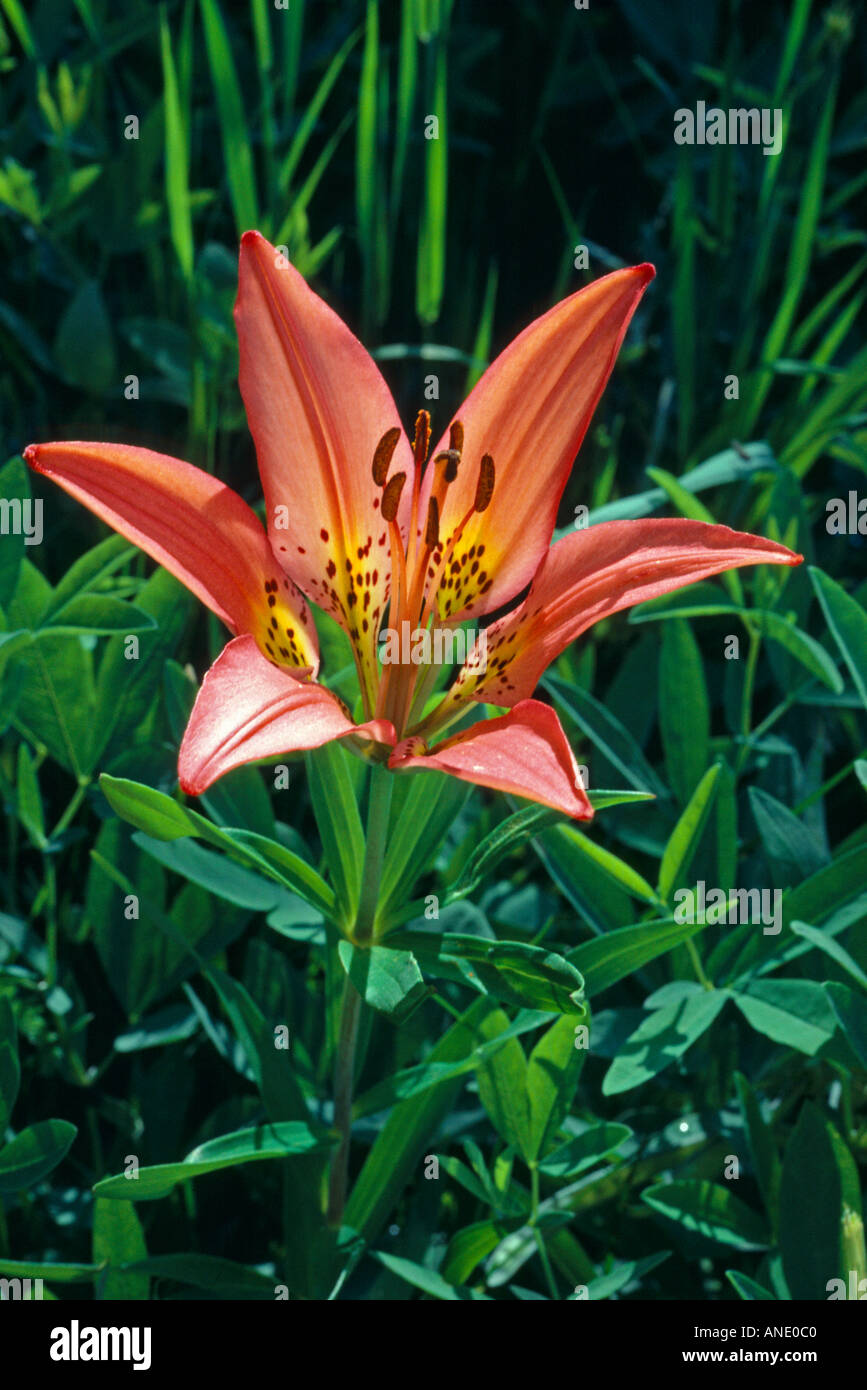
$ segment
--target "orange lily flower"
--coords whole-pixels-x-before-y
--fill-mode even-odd
[[[484,373],[428,460],[430,421],[422,410],[410,443],[379,368],[343,322],[260,234],[249,231],[242,240],[236,318],[240,347],[240,380],[266,501],[267,532],[239,494],[193,465],[144,449],[111,444],[71,442],[28,446],[24,458],[186,583],[235,634],[204,678],[179,752],[179,785],[194,796],[241,764],[348,738],[358,750],[398,771],[432,769],[533,800],[585,820],[593,813],[557,713],[531,696],[546,666],[587,627],[618,610],[734,567],[758,563],[797,564],[802,558],[774,541],[690,520],[637,520],[600,524],[550,544],[561,494],[633,313],[654,271],[649,264],[615,271],[567,298],[528,326]],[[335,694],[317,682],[318,648],[309,602],[331,614],[351,638],[365,718],[358,724]],[[523,601],[480,633],[448,691],[432,698],[437,661],[408,654],[400,634],[432,640],[504,608],[530,586]],[[508,712],[433,743],[477,700],[505,707]],[[389,638],[396,637],[400,655],[389,659]]]

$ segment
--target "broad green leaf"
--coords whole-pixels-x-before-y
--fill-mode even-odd
[[[302,1121],[290,1121],[240,1130],[209,1141],[196,1148],[180,1162],[139,1168],[136,1173],[123,1173],[103,1179],[94,1185],[93,1192],[96,1197],[130,1201],[153,1200],[167,1195],[179,1183],[198,1176],[230,1167],[267,1159],[284,1159],[288,1157],[325,1151],[336,1142],[334,1136],[315,1130]]]
[[[526,1082],[529,1105],[529,1158],[538,1160],[547,1152],[572,1104],[587,1051],[580,1043],[574,1018],[565,1014],[550,1026],[535,1045],[527,1061]]]
[[[751,1026],[773,1040],[810,1056],[814,1055],[832,1038],[836,1025],[834,1014],[821,984],[809,980],[763,979],[754,981],[741,991],[732,991],[731,997]]]
[[[547,1155],[540,1163],[540,1171],[552,1179],[566,1180],[572,1179],[606,1159],[632,1135],[632,1130],[626,1125],[615,1123],[598,1123],[590,1126],[580,1134],[567,1141]]]
[[[719,1015],[729,996],[726,991],[707,991],[696,985],[696,992],[689,997],[651,1011],[621,1047],[603,1081],[602,1090],[604,1095],[619,1094],[644,1083],[663,1070],[684,1054],[707,1030]]]
[[[477,1070],[479,1097],[494,1127],[505,1143],[526,1158],[530,1158],[533,1150],[527,1061],[522,1047],[517,1038],[511,1038],[491,1057],[480,1064]],[[492,1039],[509,1027],[509,1019],[503,1011],[497,1010],[481,1021],[480,1032],[485,1039]]]
[[[426,996],[427,990],[415,958],[411,952],[380,946],[364,949],[342,939],[338,944],[338,956],[349,978],[364,1001],[372,1008],[399,1023],[409,1017]]]
[[[819,870],[828,860],[822,846],[814,835],[783,803],[758,787],[749,787],[750,804],[772,872],[775,886],[782,888],[800,880]]]
[[[438,138],[424,140],[424,189],[419,230],[416,284],[416,313],[423,324],[435,323],[439,316],[445,281],[446,218],[448,183],[448,154],[449,142],[447,97],[448,52],[445,42],[435,45],[432,80],[427,93],[428,111],[438,119]]]
[[[94,1205],[92,1240],[93,1262],[107,1266],[97,1280],[96,1297],[101,1300],[122,1301],[148,1301],[150,1282],[145,1274],[122,1272],[117,1266],[147,1259],[147,1248],[142,1228],[132,1203],[97,1199]]]
[[[618,805],[649,801],[655,798],[653,793],[624,789],[589,789],[588,796],[594,811],[597,811]]]
[[[22,726],[34,744],[44,744],[53,758],[77,778],[83,778],[90,772],[94,762],[95,696],[91,655],[77,641],[47,633],[16,652],[16,663],[22,674],[15,721]]]
[[[809,573],[814,590],[822,608],[825,618],[863,703],[867,708],[867,611],[835,581],[817,567],[810,567]]]
[[[786,1281],[794,1299],[826,1300],[831,1292],[830,1281],[839,1277],[848,1287],[849,1269],[844,1254],[844,1219],[847,1209],[861,1214],[861,1199],[857,1168],[850,1152],[837,1131],[809,1100],[803,1106],[785,1151],[781,1184],[779,1241]]]
[[[758,472],[778,469],[779,465],[767,444],[762,442],[728,448],[714,455],[678,478],[679,485],[695,494],[731,483],[745,484]],[[638,493],[634,493],[591,511],[589,522],[593,525],[603,521],[650,515],[668,502],[668,494],[661,486]]]
[[[683,1180],[660,1185],[644,1190],[640,1199],[667,1222],[675,1223],[690,1239],[690,1244],[712,1242],[747,1251],[766,1249],[768,1244],[768,1233],[761,1218],[727,1188],[707,1180]]]
[[[77,1128],[65,1120],[53,1119],[38,1122],[21,1131],[16,1137],[0,1149],[0,1194],[17,1192],[33,1186],[60,1164],[70,1148],[77,1134]]]
[[[720,767],[718,763],[711,766],[702,777],[680,817],[666,845],[660,866],[658,894],[664,901],[668,901],[673,889],[688,871],[695,853],[715,796]]]

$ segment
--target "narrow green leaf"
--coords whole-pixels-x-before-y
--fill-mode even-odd
[[[687,804],[705,771],[709,760],[710,709],[701,653],[688,623],[683,619],[672,619],[664,626],[660,665],[659,722],[668,781],[682,805]]]
[[[838,583],[816,567],[809,567],[810,578],[827,622],[863,703],[867,708],[867,612]]]
[[[794,1299],[827,1300],[832,1291],[832,1281],[840,1279],[848,1294],[849,1269],[844,1258],[843,1225],[846,1209],[861,1213],[861,1195],[856,1165],[842,1138],[813,1103],[805,1102],[786,1148],[783,1163],[780,1205],[780,1247],[786,1281]]]
[[[641,1200],[667,1222],[676,1223],[688,1236],[697,1237],[702,1244],[709,1241],[747,1251],[766,1249],[768,1242],[767,1232],[761,1218],[728,1189],[707,1180],[685,1180],[672,1182],[647,1189],[641,1193]]]
[[[228,185],[238,237],[258,225],[257,198],[255,178],[240,87],[234,60],[232,47],[217,0],[200,0],[206,48],[215,92]]]
[[[180,1182],[229,1167],[267,1159],[284,1159],[291,1156],[325,1151],[336,1142],[333,1136],[313,1129],[299,1120],[239,1130],[209,1141],[196,1148],[181,1162],[140,1168],[135,1172],[125,1173],[103,1179],[94,1185],[93,1192],[96,1197],[132,1201],[153,1200],[167,1195]]]
[[[660,867],[658,894],[664,901],[668,901],[675,886],[688,871],[714,800],[721,764],[716,764],[709,768],[700,781],[680,817],[665,847]]]
[[[349,755],[335,742],[306,755],[309,784],[315,817],[343,924],[347,927],[354,922],[359,900],[362,869],[365,851],[365,841],[356,798],[346,761]]]

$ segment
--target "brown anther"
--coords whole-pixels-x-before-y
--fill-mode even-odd
[[[395,520],[403,487],[406,480],[406,475],[403,471],[393,475],[384,488],[381,506],[381,513],[384,519],[389,523]]]
[[[449,447],[450,451],[457,451],[458,455],[462,454],[464,442],[464,431],[463,426],[460,421],[455,421],[450,425],[449,442]]]
[[[454,481],[457,475],[461,455],[458,450],[449,449],[438,454],[434,459],[434,464],[445,463],[445,467],[443,476],[446,483],[448,484]]]
[[[485,511],[491,501],[495,482],[495,467],[491,455],[486,453],[481,459],[474,506],[475,512],[480,513]]]
[[[373,479],[376,485],[382,487],[385,483],[392,458],[401,432],[399,427],[393,427],[385,433],[375,449],[372,468]]]
[[[430,440],[430,414],[425,410],[420,410],[416,418],[413,445],[413,450],[416,466],[421,468],[427,457]]]
[[[429,500],[425,537],[425,545],[431,549],[435,549],[439,543],[439,510],[437,500],[432,496]]]

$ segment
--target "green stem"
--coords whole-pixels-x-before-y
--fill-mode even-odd
[[[340,1140],[334,1154],[329,1183],[327,1220],[330,1226],[337,1228],[341,1226],[347,1191],[351,1127],[351,1117],[356,1047],[362,1003],[361,997],[347,975],[345,980],[334,1076],[334,1126],[340,1134]]]
[[[745,672],[741,711],[741,729],[744,741],[736,759],[734,770],[735,776],[739,776],[750,753],[749,741],[751,737],[753,695],[756,671],[761,645],[761,635],[748,625],[750,641]]]
[[[339,1229],[346,1200],[351,1136],[352,1106],[356,1051],[363,1000],[347,975],[344,988],[334,1071],[334,1125],[340,1136],[331,1167],[328,1200],[328,1223]],[[369,946],[373,940],[383,862],[387,840],[392,791],[392,775],[385,767],[374,765],[371,769],[365,854],[359,903],[351,936],[358,946]]]
[[[379,897],[381,873],[387,838],[393,782],[393,775],[382,765],[372,765],[371,770],[365,856],[358,909],[352,935],[358,944],[369,944],[373,936]]]
[[[687,938],[685,944],[693,966],[697,979],[706,990],[714,990],[714,985],[705,974],[699,954],[695,944],[691,938]]]
[[[540,1185],[539,1172],[536,1163],[532,1163],[530,1167],[531,1183],[531,1209],[530,1222],[539,1254],[548,1288],[553,1300],[559,1301],[560,1295],[557,1287],[543,1235],[536,1225],[538,1214],[540,1191]]]

